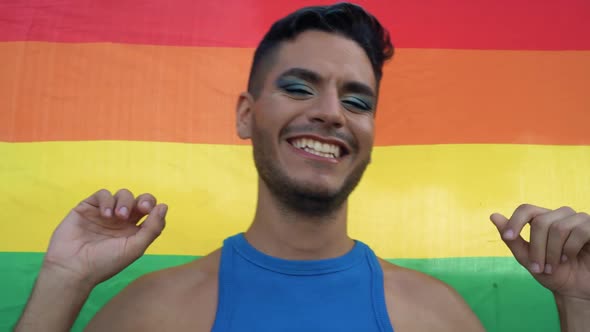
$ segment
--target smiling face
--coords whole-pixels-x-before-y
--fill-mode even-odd
[[[363,49],[353,41],[335,34],[311,30],[302,33],[293,41],[283,43],[273,56],[260,93],[255,100],[250,95],[242,95],[238,107],[238,132],[241,138],[251,138],[254,149],[254,159],[263,185],[288,208],[312,215],[326,214],[341,206],[360,179],[370,159],[374,135],[374,118],[376,102],[376,83],[371,64]]]

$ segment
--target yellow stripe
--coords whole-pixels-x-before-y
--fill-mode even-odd
[[[509,255],[487,217],[496,210],[509,215],[518,204],[525,202],[555,208],[566,204],[580,210],[590,211],[590,146],[478,145],[439,145],[427,146],[376,147],[373,162],[360,186],[351,198],[349,231],[351,235],[371,245],[379,255],[389,258],[407,257],[414,258]],[[167,227],[162,237],[150,248],[149,253],[203,255],[218,247],[226,236],[245,230],[253,217],[256,189],[256,175],[249,146],[199,145],[167,143],[114,141],[85,142],[0,143],[0,198],[2,230],[0,234],[0,251],[44,251],[52,230],[70,208],[89,194],[103,187],[113,191],[124,186],[137,194],[148,191],[170,205]]]

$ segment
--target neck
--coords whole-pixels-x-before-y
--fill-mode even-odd
[[[294,260],[313,260],[333,258],[342,256],[352,249],[354,242],[347,234],[346,223],[347,209],[346,202],[336,209],[330,215],[318,217],[310,216],[290,210],[282,205],[269,191],[263,183],[259,183],[258,203],[254,220],[252,224],[245,234],[246,238],[251,245],[268,255],[280,258]]]

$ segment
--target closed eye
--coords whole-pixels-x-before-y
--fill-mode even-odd
[[[281,87],[284,91],[293,96],[297,96],[301,97],[313,95],[314,94],[313,90],[309,87],[303,84],[289,84]]]
[[[353,97],[349,97],[344,99],[343,98],[342,102],[345,106],[346,107],[352,107],[358,110],[365,111],[370,111],[373,109],[372,105],[359,98]]]

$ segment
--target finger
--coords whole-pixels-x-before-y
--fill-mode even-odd
[[[549,229],[553,224],[560,223],[564,219],[576,213],[570,207],[561,207],[561,208],[537,215],[530,221],[531,227],[530,233],[529,256],[530,264],[529,269],[535,273],[541,273],[545,271],[546,267],[546,259],[548,244]],[[551,266],[547,269],[551,272],[552,267]]]
[[[516,238],[521,232],[524,226],[528,223],[535,217],[539,215],[551,211],[548,209],[528,204],[523,204],[516,209],[506,225],[504,227],[502,235],[505,240],[511,240]]]
[[[501,236],[501,237],[516,259],[520,264],[528,268],[529,264],[528,254],[529,250],[529,246],[527,242],[519,235],[514,239],[507,239],[503,236],[505,228],[509,221],[506,217],[499,213],[495,213],[490,216],[490,220],[493,222]]]
[[[569,236],[564,245],[563,251],[568,259],[575,259],[583,247],[590,244],[590,216],[585,213],[578,213],[576,218],[582,221],[573,228]]]
[[[102,217],[108,218],[112,217],[115,203],[115,200],[109,191],[105,189],[101,189],[96,192],[84,200],[75,208],[79,213],[84,214],[87,212],[87,207],[98,208]]]
[[[142,216],[150,213],[152,209],[156,206],[157,202],[156,198],[152,195],[148,193],[146,193],[139,195],[136,199],[136,209],[143,214],[142,215]]]
[[[139,226],[140,228],[138,232],[130,239],[130,250],[134,250],[134,254],[137,258],[142,255],[150,244],[161,234],[165,226],[165,219],[168,207],[164,204],[158,204],[151,212],[143,223]]]
[[[133,208],[135,201],[133,194],[127,189],[121,189],[114,195],[116,202],[115,213],[118,218],[125,220],[128,218]]]
[[[148,193],[144,193],[135,198],[134,206],[129,217],[129,221],[134,223],[138,223],[144,216],[148,215],[157,204],[156,198],[152,195]]]
[[[547,251],[546,258],[545,273],[550,274],[554,272],[559,266],[560,262],[563,262],[564,252],[564,246],[573,229],[584,224],[583,217],[579,216],[582,214],[575,214],[552,224],[549,229],[547,244]]]

